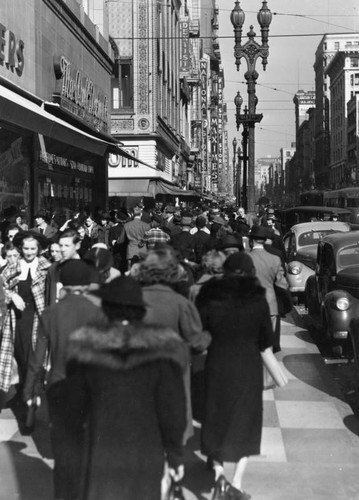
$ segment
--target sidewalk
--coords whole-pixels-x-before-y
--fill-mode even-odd
[[[244,480],[244,489],[251,494],[253,500],[359,500],[359,420],[354,416],[350,407],[344,400],[321,357],[316,346],[312,341],[308,331],[287,321],[282,321],[281,353],[277,354],[290,382],[285,388],[264,391],[264,421],[261,456],[251,458]],[[199,438],[198,433],[191,444],[194,452],[191,459],[191,463],[187,465],[186,484],[188,488],[188,500],[196,498],[211,499],[210,490],[213,484],[213,475],[204,471],[204,463],[199,463]],[[232,474],[232,467],[226,463],[226,470],[229,478]]]
[[[359,421],[345,401],[309,334],[305,329],[288,321],[282,321],[282,351],[277,355],[290,381],[286,388],[264,391],[264,423],[261,456],[251,457],[244,481],[244,489],[251,494],[253,500],[359,500]],[[35,433],[31,436],[22,436],[18,430],[17,423],[11,411],[5,409],[0,415],[0,500],[52,500],[52,462],[45,414],[39,413]],[[211,500],[214,477],[212,472],[206,471],[204,458],[199,454],[199,441],[200,429],[196,427],[196,436],[189,442],[186,457],[186,474],[184,482],[186,500]],[[232,465],[225,464],[226,473],[231,477]]]

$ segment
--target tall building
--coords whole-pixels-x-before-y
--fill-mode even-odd
[[[317,188],[324,188],[329,187],[330,141],[330,92],[329,77],[326,73],[326,69],[329,64],[335,55],[337,51],[350,49],[353,50],[359,49],[359,34],[355,33],[350,34],[346,33],[344,34],[327,34],[323,36],[316,50],[314,67],[315,75],[315,89],[316,93],[315,114],[315,129],[314,136],[315,146],[314,169],[316,184]]]
[[[359,181],[359,157],[358,153],[359,149],[359,95],[355,94],[350,100],[347,105],[348,108],[347,113],[347,150],[348,166],[349,174],[352,184],[358,185]]]
[[[315,107],[315,91],[308,91],[298,90],[293,99],[295,106],[295,128],[296,134],[304,121],[308,120],[308,109]]]
[[[125,149],[133,155],[142,159],[148,166],[132,161],[122,161],[120,157],[111,157],[109,164],[109,195],[112,199],[132,197],[152,197],[157,193],[170,194],[180,190],[182,174],[186,169],[185,164],[190,150],[186,148],[186,157],[181,155],[184,137],[181,133],[181,108],[186,107],[189,97],[188,87],[184,78],[180,79],[180,71],[188,66],[188,49],[180,45],[180,39],[188,41],[189,36],[188,25],[184,25],[180,17],[181,1],[167,2],[157,2],[146,0],[131,0],[127,2],[115,0],[107,3],[109,19],[109,31],[115,53],[115,69],[112,82],[111,119],[111,133],[115,138],[123,143]],[[180,65],[180,51],[182,51],[182,61]]]
[[[348,109],[347,104],[355,95],[359,95],[359,46],[354,50],[338,51],[331,61],[326,70],[326,74],[330,77],[330,164],[329,183],[331,188],[345,187],[351,184],[356,179],[352,177],[352,173],[348,163],[347,136],[347,125]]]
[[[212,142],[211,135],[219,133],[220,108],[213,103],[213,93],[217,96],[223,81],[219,83],[219,50],[213,41],[215,30],[219,28],[216,19],[217,8],[215,0],[165,0],[161,2],[150,0],[131,0],[125,3],[120,0],[108,1],[110,34],[116,58],[115,73],[112,83],[111,132],[122,143],[127,151],[146,162],[147,166],[134,162],[121,161],[119,157],[112,157],[109,163],[109,194],[116,203],[119,198],[150,197],[161,195],[187,196],[192,189],[211,191],[218,186],[218,157],[218,137]],[[213,119],[212,103],[216,113],[216,120]],[[217,149],[212,145],[217,143]]]

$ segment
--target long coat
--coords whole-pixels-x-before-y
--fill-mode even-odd
[[[200,316],[194,304],[180,294],[174,291],[170,286],[163,284],[154,284],[143,287],[143,297],[146,304],[147,311],[144,319],[144,323],[151,324],[155,323],[162,326],[171,328],[183,338],[191,349],[198,352],[205,351],[211,340],[209,334],[203,330]],[[185,370],[184,377],[187,405],[187,425],[184,437],[185,443],[194,433],[192,423],[191,390],[190,385],[190,366],[188,365]]]
[[[183,368],[188,363],[186,346],[176,333],[169,329],[141,325],[133,326],[117,323],[108,326],[79,329],[71,335],[69,347],[68,384],[69,406],[74,413],[73,422],[86,423],[86,431],[81,483],[80,500],[159,500],[161,478],[163,473],[165,453],[170,466],[175,467],[183,463],[182,437],[186,422],[185,398],[182,378]]]
[[[21,273],[20,258],[15,264],[6,266],[2,274],[4,283],[5,299],[8,306],[3,326],[0,350],[0,390],[7,392],[11,383],[11,376],[13,361],[16,322],[15,311],[15,307],[12,303],[12,295],[18,291],[18,277]],[[35,303],[35,312],[32,331],[32,345],[34,349],[36,344],[39,318],[45,307],[45,283],[47,272],[51,264],[48,260],[41,256],[38,259],[38,266],[31,285],[31,289]]]
[[[263,370],[260,352],[271,346],[273,333],[269,312],[263,289],[256,278],[250,277],[233,276],[213,279],[203,284],[196,301],[200,311],[204,328],[208,329],[212,336],[212,342],[209,347],[205,367],[205,400],[201,439],[201,448],[203,453],[215,460],[237,462],[241,457],[260,454],[260,447],[262,423],[262,406]]]

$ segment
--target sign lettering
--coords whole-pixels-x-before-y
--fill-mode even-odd
[[[93,82],[68,60],[63,55],[55,61],[54,67],[57,80],[56,89],[53,95],[54,100],[62,107],[77,117],[85,121],[94,128],[99,131],[107,132],[109,127],[108,97],[99,89],[95,86]]]
[[[15,35],[12,31],[7,29],[4,25],[0,23],[0,65],[5,65],[9,70],[13,71],[15,70],[18,76],[22,75],[24,67],[24,48],[25,44],[21,39],[17,39]]]

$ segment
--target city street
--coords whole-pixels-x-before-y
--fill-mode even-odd
[[[335,378],[338,373],[338,364],[333,372],[333,364],[326,364],[305,327],[296,313],[294,322],[292,317],[282,321],[282,352],[278,355],[289,379],[289,384],[283,389],[264,391],[264,421],[261,456],[252,457],[245,478],[244,487],[255,500],[305,500],[339,499],[354,500],[359,499],[359,420],[345,399]],[[36,429],[32,436],[20,435],[13,412],[9,408],[0,413],[0,473],[1,481],[0,500],[48,500],[52,498],[52,459],[46,423],[46,411],[43,406],[38,412]],[[199,424],[196,424],[196,433],[189,443],[186,454],[185,499],[211,499],[213,483],[213,474],[206,470],[204,458],[199,453]],[[231,464],[224,464],[229,479],[231,474]]]

